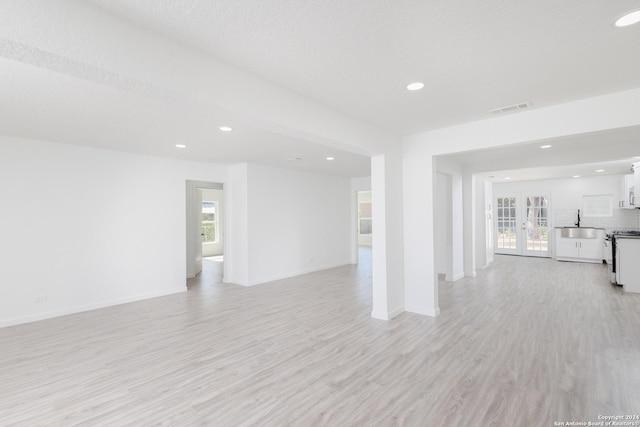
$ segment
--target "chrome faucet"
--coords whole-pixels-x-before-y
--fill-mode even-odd
[[[579,228],[580,226],[580,220],[581,222],[580,213],[580,209],[578,209],[577,218],[577,222],[574,224]]]

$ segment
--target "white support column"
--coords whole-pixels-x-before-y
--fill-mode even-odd
[[[463,214],[464,230],[463,235],[464,257],[464,275],[467,277],[476,277],[476,261],[475,246],[476,242],[475,191],[475,178],[472,174],[465,173],[463,179]]]
[[[434,230],[434,247],[439,249],[434,252],[434,260],[436,273],[445,275],[445,280],[451,281],[453,277],[452,248],[452,178],[450,174],[438,171],[436,174],[436,180],[434,186],[435,191],[434,204],[438,208],[434,210],[434,223],[438,225]]]
[[[404,276],[405,280],[404,295],[406,311],[432,316],[439,315],[437,277],[434,262],[434,211],[435,171],[432,155],[426,145],[408,143],[404,145],[403,160],[403,206],[404,228]]]
[[[465,232],[464,221],[466,213],[464,199],[464,187],[463,178],[460,173],[454,173],[451,177],[452,182],[451,189],[451,232],[452,250],[451,254],[452,260],[452,276],[449,280],[455,281],[465,277],[465,262],[466,258],[465,247]],[[441,225],[436,223],[436,227]]]
[[[233,233],[226,233],[227,238],[225,244],[225,263],[224,267],[225,281],[247,286],[249,282],[248,224],[248,164],[237,164],[229,167],[229,184],[226,188],[225,230],[233,230]]]
[[[384,320],[389,320],[404,310],[404,296],[403,257],[402,188],[402,168],[400,152],[374,156],[371,160],[372,218],[373,235],[372,239],[373,275],[373,300],[372,317]]]

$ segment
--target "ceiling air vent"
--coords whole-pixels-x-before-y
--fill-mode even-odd
[[[531,104],[528,102],[526,102],[498,108],[490,110],[490,114],[496,115],[506,113],[519,111],[530,108]]]

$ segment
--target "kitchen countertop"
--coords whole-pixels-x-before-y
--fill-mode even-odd
[[[557,226],[553,228],[558,229],[573,228],[588,229],[605,230],[605,228],[595,227],[586,227],[568,226]]]

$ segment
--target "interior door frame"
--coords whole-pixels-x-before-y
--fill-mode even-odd
[[[196,215],[194,219],[195,230],[194,231],[194,239],[195,243],[194,248],[194,258],[195,266],[194,275],[200,274],[202,270],[202,265],[203,247],[202,249],[203,239],[202,214],[203,191],[201,187],[196,187],[195,192],[195,202],[194,211]]]
[[[185,200],[186,208],[186,278],[193,278],[197,273],[197,257],[198,249],[197,245],[202,245],[198,230],[198,218],[201,218],[202,212],[202,205],[197,203],[197,189],[202,188],[216,189],[223,191],[223,201],[226,197],[223,183],[219,183],[190,180],[186,180]],[[223,242],[223,254],[225,254],[223,261],[223,271],[227,271],[228,256],[226,254],[226,245],[227,239],[225,238]],[[227,220],[223,226],[227,228]],[[225,237],[230,235],[225,232]]]

